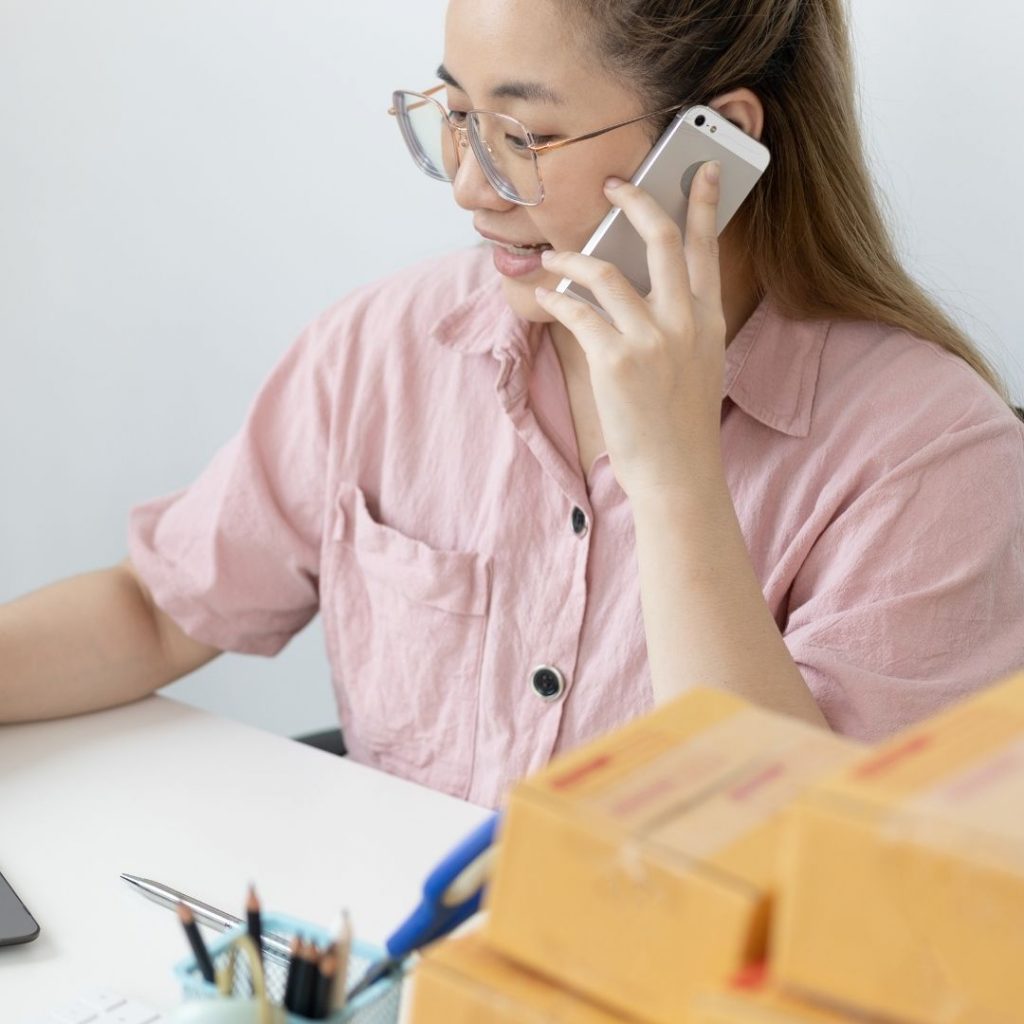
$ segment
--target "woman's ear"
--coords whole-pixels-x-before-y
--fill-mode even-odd
[[[760,139],[763,131],[764,121],[764,111],[762,103],[756,93],[744,87],[726,93],[712,99],[707,105],[755,139]]]

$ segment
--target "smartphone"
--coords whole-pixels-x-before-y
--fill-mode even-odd
[[[39,935],[39,927],[20,899],[6,880],[0,874],[0,946],[29,942]]]
[[[721,233],[768,166],[770,157],[768,148],[709,107],[697,104],[678,113],[631,178],[631,182],[647,190],[677,223],[684,235],[690,185],[701,165],[710,160],[721,161],[720,198],[717,213],[717,235]],[[614,206],[595,231],[581,252],[616,265],[644,297],[651,291],[646,244],[620,208]],[[607,320],[612,320],[589,290],[564,277],[555,290],[589,303]]]

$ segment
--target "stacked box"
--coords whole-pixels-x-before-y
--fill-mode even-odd
[[[1024,1019],[1024,678],[1022,674],[882,744],[831,779],[809,790],[792,806],[784,858],[783,892],[774,930],[773,974],[788,988],[824,995],[852,1008],[919,1024],[1020,1024]]]
[[[763,968],[748,975],[739,977],[723,989],[702,994],[695,998],[687,1024],[864,1024],[864,1017],[849,1017],[834,1009],[821,1004],[814,1004],[794,998],[777,990],[769,979]]]
[[[722,984],[742,966],[765,955],[771,897],[775,889],[781,810],[807,786],[853,760],[864,748],[819,728],[758,708],[720,690],[698,689],[560,759],[514,787],[499,838],[494,874],[487,890],[486,940],[499,952],[600,1002],[655,1024],[677,1024],[685,1020],[694,994],[703,987]]]
[[[412,977],[408,1024],[564,1024],[632,1024],[630,1019],[586,1001],[580,997],[557,986],[541,976],[517,966],[488,948],[479,931],[455,935],[431,947],[417,966]]]

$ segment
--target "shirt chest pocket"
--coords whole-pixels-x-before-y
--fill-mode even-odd
[[[354,756],[381,768],[464,798],[471,780],[479,699],[479,685],[490,592],[490,559],[477,553],[438,550],[372,518],[361,489],[344,483],[337,494],[331,548],[321,581],[322,612],[347,743]]]

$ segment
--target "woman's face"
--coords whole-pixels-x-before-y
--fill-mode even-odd
[[[483,109],[513,115],[543,142],[584,134],[643,113],[636,96],[600,68],[560,17],[557,0],[450,0],[446,22],[444,67],[459,87],[448,85],[446,94],[438,94],[451,110]],[[476,231],[521,244],[548,243],[556,249],[579,251],[611,207],[603,192],[603,180],[612,175],[628,180],[651,147],[644,121],[539,156],[538,164],[546,195],[539,205],[527,208],[500,197],[481,170],[471,148],[466,146],[452,187],[457,204],[472,213]],[[508,304],[525,319],[552,322],[554,318],[537,304],[533,290],[538,284],[552,289],[561,278],[536,265],[523,274],[516,273],[511,261],[500,252],[495,258]],[[556,95],[560,101],[508,97],[494,98],[492,90],[511,82],[540,84]]]

